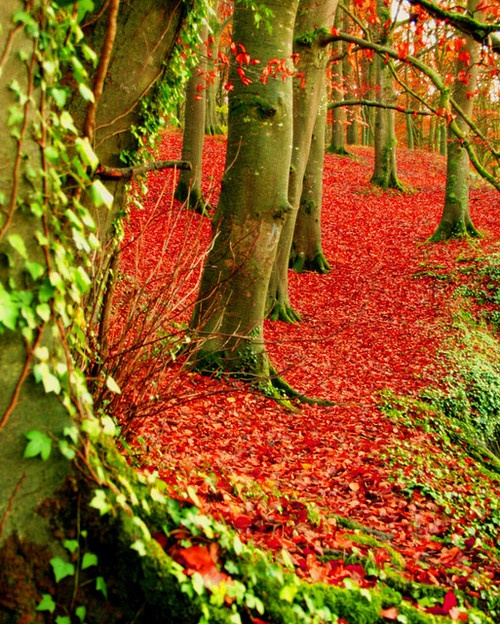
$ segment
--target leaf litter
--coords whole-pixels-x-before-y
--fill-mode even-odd
[[[233,526],[243,538],[274,552],[277,559],[307,579],[342,585],[346,578],[369,588],[391,568],[407,580],[441,588],[443,599],[423,599],[422,609],[467,621],[457,608],[456,591],[465,591],[466,600],[481,599],[483,590],[500,584],[498,541],[498,483],[457,447],[443,444],[430,428],[411,426],[379,409],[383,393],[416,398],[425,387],[438,385],[447,372],[440,350],[453,331],[455,281],[446,278],[463,256],[473,258],[498,248],[500,225],[495,210],[497,194],[481,184],[471,188],[472,218],[485,237],[482,241],[427,244],[440,219],[444,196],[444,158],[424,151],[400,150],[398,157],[399,174],[411,193],[380,191],[369,184],[374,157],[371,148],[353,147],[351,157],[325,156],[322,247],[332,269],[327,275],[290,272],[290,299],[303,321],[295,325],[266,321],[265,332],[270,357],[276,368],[298,392],[331,400],[332,406],[303,405],[294,413],[236,381],[203,377],[172,361],[154,383],[169,390],[157,411],[146,410],[126,425],[130,444],[142,465],[158,471],[174,496],[195,488],[198,507]],[[150,173],[143,210],[132,209],[126,227],[120,268],[126,281],[145,284],[152,298],[162,299],[162,286],[175,275],[179,286],[169,295],[176,305],[175,322],[188,322],[210,234],[209,219],[183,209],[173,198],[174,172]],[[219,137],[205,138],[203,193],[212,206],[217,202],[225,155],[225,141]],[[210,583],[214,556],[206,545],[177,548],[176,557]],[[182,136],[168,131],[159,149],[159,158],[179,158]],[[117,294],[112,335],[122,328],[126,288]],[[130,385],[138,395],[145,380],[139,369]],[[388,621],[398,618],[393,607],[383,614]],[[490,521],[490,531],[477,529]]]

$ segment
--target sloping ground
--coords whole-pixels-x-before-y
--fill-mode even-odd
[[[327,275],[290,273],[291,301],[304,320],[296,325],[266,322],[268,348],[277,370],[299,391],[334,401],[334,406],[301,406],[295,413],[231,381],[207,379],[181,370],[168,354],[175,349],[167,338],[155,343],[156,370],[145,367],[142,359],[122,381],[121,411],[140,461],[156,469],[177,494],[196,488],[199,507],[237,527],[243,538],[272,549],[285,565],[293,566],[302,577],[339,584],[347,577],[365,587],[399,572],[390,582],[429,612],[467,621],[469,607],[474,601],[500,621],[500,602],[495,596],[500,579],[500,564],[497,544],[500,522],[498,479],[463,452],[466,445],[456,427],[407,401],[392,401],[393,409],[379,410],[388,393],[416,398],[425,387],[440,385],[448,366],[439,351],[452,334],[457,301],[453,296],[457,281],[446,278],[458,263],[499,248],[498,194],[479,184],[470,192],[474,224],[487,235],[482,241],[426,245],[439,221],[444,195],[444,163],[440,157],[423,152],[400,151],[400,177],[413,191],[408,194],[378,191],[369,185],[373,157],[369,148],[354,148],[352,159],[326,155],[323,248],[333,270]],[[125,286],[116,306],[113,340],[117,340],[126,320],[126,302],[134,285],[146,284],[148,306],[164,301],[163,309],[151,308],[152,318],[164,313],[163,331],[188,320],[201,263],[195,264],[209,240],[209,220],[181,210],[173,199],[172,173],[151,174],[144,211],[132,210],[122,260]],[[215,204],[224,162],[224,141],[207,138],[205,197]],[[159,152],[163,159],[180,155],[180,135],[167,134]],[[388,610],[385,618],[396,620],[398,610]]]

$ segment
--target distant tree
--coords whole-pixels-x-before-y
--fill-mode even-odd
[[[374,171],[371,179],[372,183],[385,189],[389,188],[402,189],[402,185],[398,178],[396,156],[396,148],[397,142],[395,130],[395,114],[392,107],[397,104],[397,98],[394,86],[394,79],[391,69],[391,64],[380,55],[376,55],[376,71],[379,103],[389,105],[388,107],[380,106],[376,110],[374,138],[375,150]],[[384,0],[377,0],[377,13],[379,24],[376,29],[376,40],[383,46],[392,46],[392,32],[393,24],[389,9]]]
[[[307,270],[326,274],[331,268],[323,252],[322,241],[321,215],[323,208],[323,175],[325,148],[327,95],[325,90],[316,117],[307,164],[304,175],[302,193],[294,233],[290,262],[295,271],[300,272]],[[333,205],[327,208],[332,209]]]
[[[480,236],[471,219],[469,205],[469,185],[470,165],[469,156],[463,142],[469,135],[469,126],[460,114],[465,114],[469,119],[472,115],[479,70],[480,52],[480,44],[467,33],[457,55],[455,79],[453,86],[452,98],[456,108],[454,112],[457,116],[455,123],[463,135],[458,137],[450,125],[448,133],[447,164],[446,186],[444,207],[440,223],[431,240],[436,241],[456,237],[468,236],[475,237]],[[467,0],[467,15],[473,15],[476,19],[484,19],[484,12],[479,9],[480,0]]]
[[[298,74],[294,82],[293,101],[293,145],[288,194],[290,205],[280,237],[277,256],[270,279],[267,300],[267,308],[272,318],[294,323],[300,318],[290,305],[288,287],[288,274],[296,221],[302,195],[303,182],[310,151],[313,131],[319,109],[324,100],[328,57],[327,48],[320,37],[331,30],[338,0],[306,0],[300,3],[295,24],[294,43],[294,54],[298,57],[297,70]]]
[[[330,67],[331,69],[331,82],[332,102],[337,103],[341,102],[344,98],[344,90],[343,57],[347,52],[342,41],[338,40],[332,44],[331,49]],[[346,142],[346,116],[344,107],[340,106],[332,108],[332,116],[330,142],[328,147],[328,151],[339,155],[347,155]],[[334,27],[338,30],[342,28],[343,16],[342,6],[339,5],[335,15]]]
[[[206,207],[201,188],[203,147],[205,132],[206,110],[207,74],[208,26],[206,22],[201,29],[200,34],[201,41],[198,47],[198,64],[192,69],[192,73],[187,83],[185,93],[185,106],[182,151],[181,159],[191,164],[191,169],[180,171],[175,194],[176,199],[182,202],[187,202],[190,208],[194,209],[201,213],[205,213]]]

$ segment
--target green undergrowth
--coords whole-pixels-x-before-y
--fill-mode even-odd
[[[75,490],[78,494],[75,501],[80,511],[67,510],[67,519],[79,518],[78,526],[66,526],[64,531],[74,538],[85,531],[85,542],[95,555],[96,574],[106,589],[105,595],[100,595],[101,607],[93,596],[92,609],[87,609],[87,622],[99,622],[99,613],[119,613],[119,617],[109,617],[106,621],[163,622],[189,624],[246,624],[258,620],[272,624],[281,624],[337,622],[342,619],[350,624],[383,624],[387,609],[396,609],[399,622],[410,624],[450,623],[450,618],[431,615],[423,610],[425,606],[442,603],[446,590],[410,582],[395,569],[379,569],[370,555],[358,558],[373,581],[372,587],[359,587],[350,577],[338,585],[307,582],[296,575],[290,562],[281,565],[268,553],[252,544],[243,543],[236,532],[223,523],[201,513],[194,503],[198,502],[194,489],[189,489],[182,500],[168,497],[166,485],[153,474],[135,471],[116,450],[114,443],[90,427],[83,460],[88,470],[78,472],[87,475]],[[68,613],[70,607],[62,602],[66,592],[60,590],[68,581],[70,590],[74,579],[63,579],[53,596],[45,593],[43,605],[53,605],[56,613]],[[351,535],[353,543],[376,548],[388,546],[358,526]],[[470,622],[488,624],[492,622],[484,612],[470,608],[466,598],[457,592],[460,609],[469,614]],[[391,560],[395,568],[402,564],[396,552],[391,549]],[[194,562],[186,564],[182,553],[197,553]]]
[[[430,277],[457,285],[453,299],[454,317],[452,338],[447,339],[439,355],[446,374],[436,384],[421,391],[418,398],[400,397],[389,391],[383,393],[380,408],[401,430],[399,443],[387,451],[385,459],[391,467],[394,480],[401,493],[425,507],[439,509],[445,519],[447,529],[431,538],[448,548],[459,547],[465,565],[469,566],[467,583],[475,595],[473,603],[486,610],[495,621],[500,621],[500,592],[497,584],[491,577],[491,567],[497,566],[500,559],[498,540],[500,533],[500,504],[498,495],[500,487],[500,343],[498,339],[500,308],[500,254],[465,259],[451,272],[438,265],[425,268],[415,277]]]

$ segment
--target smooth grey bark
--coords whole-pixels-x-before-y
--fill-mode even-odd
[[[440,224],[430,240],[438,241],[456,237],[479,237],[480,235],[472,223],[469,206],[469,156],[461,140],[449,128],[448,135],[446,188],[445,193],[445,202]],[[457,104],[467,117],[471,117],[474,104],[474,94],[476,89],[479,70],[480,44],[469,35],[465,35],[465,44],[461,50],[456,63],[456,74],[452,94],[453,101]],[[468,0],[466,12],[470,15],[475,15],[476,19],[484,20],[484,12],[477,10],[481,0]],[[456,124],[466,137],[469,133],[469,125],[458,115]]]
[[[264,25],[256,29],[251,10],[236,4],[233,20],[233,39],[243,45],[250,58],[260,58],[260,66],[231,64],[230,76],[234,89],[229,96],[229,126],[225,173],[219,203],[214,217],[212,246],[206,260],[191,326],[197,338],[192,360],[199,369],[223,369],[255,381],[269,379],[270,367],[264,342],[263,324],[268,286],[285,217],[290,210],[288,186],[292,144],[292,81],[270,77],[266,84],[260,81],[261,70],[272,58],[287,59],[292,53],[293,29],[298,0],[284,3],[279,0],[268,0],[263,4],[274,13],[272,34]],[[243,79],[238,75],[237,69],[245,71]]]
[[[288,282],[288,271],[295,227],[302,192],[303,180],[309,156],[313,131],[317,113],[324,91],[326,68],[328,60],[326,46],[322,45],[320,38],[311,41],[310,36],[320,27],[330,30],[333,23],[338,0],[308,0],[300,4],[294,29],[294,52],[300,56],[297,68],[302,77],[294,81],[293,98],[293,145],[288,194],[290,205],[280,238],[276,260],[270,279],[267,300],[267,309],[272,319],[294,322],[301,318],[293,309],[289,301]]]

